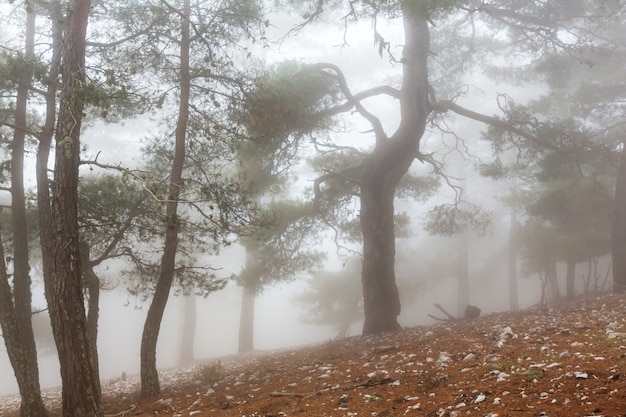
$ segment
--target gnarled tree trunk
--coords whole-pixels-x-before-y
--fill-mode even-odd
[[[396,317],[400,314],[400,301],[395,279],[394,264],[395,260],[394,197],[396,187],[418,153],[420,140],[425,130],[426,122],[430,109],[428,98],[429,89],[427,63],[430,43],[427,16],[423,15],[417,3],[405,2],[403,6],[405,38],[402,60],[403,66],[403,82],[400,94],[401,120],[398,129],[391,138],[377,137],[376,146],[365,165],[365,173],[361,179],[360,192],[361,207],[360,218],[363,234],[363,263],[362,278],[365,320],[362,334],[370,334],[401,329]]]

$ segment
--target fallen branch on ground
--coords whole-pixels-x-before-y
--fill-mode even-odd
[[[270,392],[270,397],[292,397],[303,398],[307,399],[317,395],[329,392],[338,391],[345,391],[361,387],[367,387],[372,386],[381,385],[393,382],[393,379],[389,378],[383,378],[379,380],[370,379],[357,383],[344,386],[336,387],[330,387],[311,392],[312,393],[302,393],[280,392]]]

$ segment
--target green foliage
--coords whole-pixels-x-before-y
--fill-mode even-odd
[[[326,271],[315,274],[307,281],[309,289],[292,297],[292,303],[302,306],[307,311],[299,318],[305,323],[334,326],[345,334],[349,326],[362,318],[362,311],[361,304],[362,294],[360,281],[361,269],[361,261],[352,258],[341,271]]]
[[[254,88],[246,95],[244,108],[244,112],[235,114],[235,120],[247,127],[251,141],[266,152],[275,153],[288,152],[291,156],[294,151],[289,151],[284,147],[288,145],[294,146],[304,136],[317,131],[321,132],[330,127],[330,121],[326,118],[315,115],[315,111],[334,103],[337,98],[336,82],[331,76],[319,71],[307,71],[307,67],[292,61],[287,61],[279,64],[265,72],[256,82]]]
[[[94,251],[103,250],[108,245],[107,241],[123,229],[125,224],[130,223],[129,233],[138,233],[137,238],[141,240],[146,239],[150,234],[149,229],[155,226],[153,219],[155,211],[159,209],[148,198],[148,194],[132,181],[125,181],[121,176],[109,174],[103,175],[88,175],[81,178],[78,189],[78,199],[79,221],[82,238],[87,240]]]
[[[425,218],[425,227],[428,232],[432,234],[447,236],[451,236],[462,232],[471,230],[476,232],[480,235],[486,234],[491,223],[491,218],[490,214],[479,207],[474,205],[468,204],[459,205],[455,204],[440,204],[430,209]]]
[[[323,252],[316,249],[314,245],[319,225],[311,216],[311,210],[310,205],[295,201],[275,199],[271,201],[257,212],[257,223],[260,223],[252,235],[243,237],[240,240],[247,252],[247,262],[241,273],[237,275],[236,280],[242,286],[257,293],[275,282],[293,280],[299,272],[315,270],[324,257]]]
[[[47,83],[47,72],[48,68],[44,62],[35,61],[19,53],[4,49],[0,49],[0,91],[8,91],[16,89],[24,71],[27,66],[31,66],[33,70],[33,78],[41,82]]]
[[[408,173],[403,176],[396,190],[396,197],[409,200],[425,201],[434,195],[440,187],[441,183],[440,179],[437,177],[432,175],[426,176],[418,176]]]

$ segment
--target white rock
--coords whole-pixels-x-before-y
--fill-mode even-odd
[[[497,379],[497,382],[502,382],[506,381],[506,377],[507,379],[510,375],[504,372],[499,372]]]
[[[478,404],[484,402],[487,396],[481,393],[477,397],[474,401],[475,404]]]
[[[580,379],[586,379],[588,378],[588,374],[584,372],[579,371],[575,371],[574,374],[575,378]]]

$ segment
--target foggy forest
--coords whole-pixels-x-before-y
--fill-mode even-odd
[[[199,359],[313,344],[347,337],[384,334],[418,326],[625,291],[626,283],[626,2],[619,0],[273,0],[17,0],[0,3],[0,325],[0,396],[19,393],[21,417],[49,416],[41,390],[62,386],[62,416],[103,416],[101,382],[131,374],[139,377],[141,399],[161,393],[159,369],[193,365]]]

